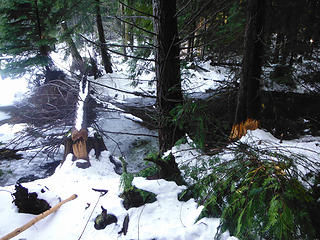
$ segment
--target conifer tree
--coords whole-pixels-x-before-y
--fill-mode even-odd
[[[155,22],[154,26],[156,34],[156,44],[157,48],[156,53],[156,64],[155,68],[157,83],[157,102],[159,114],[159,141],[160,151],[163,152],[171,148],[177,140],[183,136],[184,132],[181,130],[170,121],[170,112],[179,104],[183,103],[183,98],[181,86],[180,65],[179,55],[180,51],[178,41],[178,34],[176,12],[176,1],[153,0],[153,5],[155,18]]]
[[[260,97],[260,79],[262,64],[262,60],[264,48],[263,36],[264,30],[264,19],[265,1],[263,0],[258,1],[254,0],[249,0],[247,3],[247,19],[245,35],[243,63],[238,96],[238,103],[237,105],[235,121],[232,128],[231,139],[236,139],[245,135],[248,130],[253,130],[257,128],[259,124],[260,116],[259,116],[261,104]]]
[[[56,39],[54,35],[55,25],[59,20],[59,12],[55,7],[55,1],[47,0],[14,0],[10,1],[2,1],[0,8],[0,54],[3,56],[10,56],[4,66],[1,72],[12,77],[32,71],[38,66],[49,68],[51,64],[50,62],[49,53],[53,50]]]

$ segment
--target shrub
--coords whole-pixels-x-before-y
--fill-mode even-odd
[[[319,224],[320,204],[314,190],[308,186],[317,186],[317,182],[313,182],[318,173],[310,170],[308,181],[305,174],[299,171],[298,164],[311,167],[309,160],[295,154],[288,157],[282,154],[260,149],[243,144],[239,144],[234,151],[234,158],[227,161],[216,157],[200,165],[198,169],[194,168],[184,172],[196,182],[189,189],[193,194],[205,207],[199,218],[207,216],[222,217],[218,235],[227,230],[240,239],[255,239],[259,238],[270,239],[313,239],[319,237]]]

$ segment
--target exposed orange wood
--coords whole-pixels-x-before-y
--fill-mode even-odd
[[[73,144],[72,146],[74,155],[77,159],[88,159],[87,146],[88,133],[86,129],[82,129],[79,131],[75,129],[74,129],[71,136]]]
[[[244,122],[243,122],[233,125],[230,136],[230,139],[234,140],[239,139],[243,136],[245,136],[248,130],[254,130],[258,128],[259,126],[259,121],[254,119],[249,118]]]

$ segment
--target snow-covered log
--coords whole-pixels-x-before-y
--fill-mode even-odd
[[[89,82],[87,80],[85,75],[80,83],[79,90],[79,94],[75,119],[75,123],[72,132],[71,136],[72,142],[72,146],[73,152],[75,157],[79,159],[88,159],[87,146],[88,133],[87,129],[86,116],[86,112],[88,100],[88,98]]]

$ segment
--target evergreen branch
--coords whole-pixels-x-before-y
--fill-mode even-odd
[[[140,27],[137,25],[131,22],[124,20],[119,17],[115,16],[116,19],[132,26],[136,28],[152,35],[154,36],[158,35],[156,33],[149,31],[141,27]]]
[[[127,7],[132,10],[137,12],[143,14],[152,18],[156,18],[157,20],[157,17],[151,14],[143,12],[137,9],[130,6],[119,0],[119,3]]]

